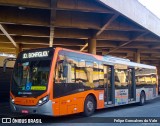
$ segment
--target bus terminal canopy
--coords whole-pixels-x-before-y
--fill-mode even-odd
[[[111,55],[130,59],[131,61],[135,61],[135,57],[138,52],[140,55],[141,63],[150,64],[158,66],[160,63],[160,19],[159,19],[144,7],[136,0],[91,0],[22,0],[0,0],[0,52],[3,53],[15,54],[20,51],[35,48],[52,46],[56,47],[60,47],[87,52],[89,46],[88,42],[94,39],[96,42],[96,54],[101,55]]]

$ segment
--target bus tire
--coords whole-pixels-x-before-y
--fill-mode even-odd
[[[140,95],[140,100],[139,105],[142,106],[145,104],[146,98],[144,91],[142,91]]]
[[[94,112],[96,108],[96,102],[93,96],[89,95],[88,95],[85,100],[84,105],[84,110],[83,115],[87,117],[92,115]]]

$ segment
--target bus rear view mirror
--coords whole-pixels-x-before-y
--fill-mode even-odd
[[[3,62],[3,72],[6,72],[6,66],[7,62],[12,61],[16,61],[16,58],[6,58]]]

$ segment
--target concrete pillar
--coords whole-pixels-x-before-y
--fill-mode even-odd
[[[158,78],[158,92],[160,95],[160,66],[157,66],[157,70]]]
[[[96,39],[89,39],[88,42],[88,52],[92,54],[95,54],[96,56]]]
[[[135,54],[135,62],[140,63],[140,51],[138,49]]]
[[[160,66],[157,66],[157,73],[160,77]],[[160,79],[160,78],[159,77],[159,79]]]
[[[22,51],[22,45],[20,44],[19,43],[17,48],[15,48],[15,54],[17,58],[18,54]]]

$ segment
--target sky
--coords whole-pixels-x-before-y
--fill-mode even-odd
[[[160,0],[137,0],[142,4],[153,13],[159,18],[160,18]]]

